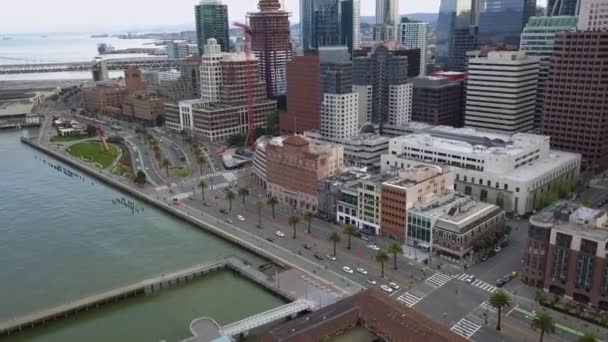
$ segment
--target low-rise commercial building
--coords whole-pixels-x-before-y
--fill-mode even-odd
[[[557,296],[585,304],[589,304],[602,310],[608,310],[608,263],[606,259],[608,252],[608,216],[606,212],[601,210],[586,208],[577,203],[562,201],[555,203],[538,214],[531,217],[528,234],[528,243],[524,260],[524,281],[531,285],[539,287]]]
[[[344,139],[331,138],[318,131],[305,131],[304,136],[315,142],[324,143],[333,143],[342,145],[344,148],[344,153],[345,165],[359,167],[367,167],[371,169],[378,169],[380,165],[381,156],[388,152],[388,148],[389,138],[373,133],[363,133]]]
[[[407,168],[422,163],[435,163],[452,167],[456,174],[456,190],[481,201],[496,204],[509,212],[514,212],[522,215],[544,207],[548,193],[554,192],[561,182],[569,182],[574,184],[578,181],[581,159],[579,154],[550,150],[550,137],[525,133],[506,135],[478,131],[468,128],[456,128],[440,126],[390,140],[388,154],[382,156],[381,167],[383,172],[396,168]]]
[[[156,125],[158,117],[164,113],[164,103],[167,100],[153,93],[150,93],[146,91],[140,91],[126,97],[122,105],[122,111],[123,115],[133,121],[135,121],[149,126]]]
[[[121,111],[122,103],[126,94],[126,88],[113,81],[97,82],[95,86],[83,89],[82,94],[86,110],[92,113],[120,113]]]

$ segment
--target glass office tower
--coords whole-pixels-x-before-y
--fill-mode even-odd
[[[536,10],[536,0],[480,0],[479,15],[479,45],[503,44],[512,45],[518,48],[521,34],[530,17],[534,15]]]
[[[466,52],[477,48],[477,38],[478,10],[479,0],[441,0],[436,36],[436,63],[446,70],[464,71],[466,67]]]

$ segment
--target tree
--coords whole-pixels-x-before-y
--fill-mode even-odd
[[[497,321],[496,330],[501,331],[501,320],[502,312],[503,308],[511,307],[511,300],[509,296],[505,292],[501,291],[497,291],[490,296],[489,300],[489,304],[497,310]]]
[[[166,158],[162,160],[162,164],[161,167],[165,168],[167,176],[168,178],[169,176],[169,167],[171,167],[171,162],[167,159]]]
[[[542,342],[544,337],[545,333],[550,334],[555,332],[555,323],[553,317],[546,313],[542,312],[536,314],[531,323],[531,328],[535,331],[540,329],[540,337],[539,341]]]
[[[163,167],[161,165],[162,159],[162,155],[159,149],[158,151],[154,151],[154,154],[155,158],[157,161],[159,165],[159,167]]]
[[[354,233],[355,233],[356,229],[353,225],[349,224],[345,224],[343,228],[343,234],[347,235],[348,237],[348,244],[347,249],[350,250],[351,248],[351,238]]]
[[[208,185],[204,180],[200,180],[197,186],[197,187],[201,189],[202,200],[204,203],[205,199],[205,190],[208,186]]]
[[[335,258],[336,254],[336,246],[341,240],[341,239],[340,235],[336,232],[335,231],[330,235],[329,240],[333,242],[333,255]]]
[[[143,185],[146,183],[146,176],[144,172],[140,170],[141,171],[138,171],[136,176],[134,179],[134,181],[136,184]]]
[[[275,214],[275,206],[279,203],[277,199],[274,197],[270,197],[267,201],[267,205],[271,206],[272,210],[272,214],[273,220],[276,219]]]
[[[92,125],[87,125],[86,129],[87,133],[87,135],[92,137],[93,136],[95,135],[97,131],[96,132],[96,127]]]
[[[242,187],[237,190],[239,197],[241,197],[242,201],[242,204],[244,207],[245,203],[245,199],[250,193],[249,189],[245,187]]]
[[[262,209],[265,205],[265,203],[263,200],[259,199],[256,202],[256,206],[258,210],[258,216],[259,221],[258,223],[260,227],[262,224],[262,219],[261,217]]]
[[[227,193],[226,191],[225,199],[229,201],[229,211],[232,212],[232,203],[235,198],[236,198],[236,194],[232,191],[230,189]]]
[[[593,334],[588,332],[584,332],[582,336],[579,336],[578,341],[579,342],[599,342],[599,339]]]
[[[310,234],[311,232],[311,223],[315,216],[315,214],[309,211],[308,211],[304,213],[303,217],[304,219],[307,223],[307,233]]]
[[[288,224],[293,227],[293,239],[296,239],[296,227],[299,222],[300,222],[300,217],[296,214],[294,214],[290,216],[288,220]]]
[[[397,254],[402,254],[403,252],[402,248],[400,247],[402,246],[397,243],[391,243],[387,249],[388,253],[393,254],[394,269],[397,270]]]
[[[200,170],[200,174],[203,175],[203,167],[206,165],[207,161],[207,160],[204,156],[200,155],[198,156],[197,157],[197,162],[199,166]]]
[[[377,262],[379,262],[381,265],[381,278],[384,278],[384,263],[389,260],[389,257],[387,253],[383,250],[379,250],[375,258]]]

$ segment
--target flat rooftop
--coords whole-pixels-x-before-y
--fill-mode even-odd
[[[4,101],[0,103],[0,117],[7,116],[22,115],[26,115],[30,114],[33,108],[33,103],[28,100]]]

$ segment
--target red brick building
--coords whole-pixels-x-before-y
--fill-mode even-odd
[[[122,105],[126,92],[125,88],[114,82],[109,81],[107,82],[99,82],[94,87],[82,89],[82,92],[86,110],[92,113],[120,113]]]
[[[283,133],[302,133],[309,130],[315,130],[320,128],[321,93],[320,74],[320,62],[317,54],[309,54],[307,55],[294,57],[287,65],[287,114],[280,117],[280,128]]]
[[[126,90],[129,95],[139,91],[145,90],[145,86],[141,70],[136,66],[132,65],[127,67],[124,71],[125,79]]]

